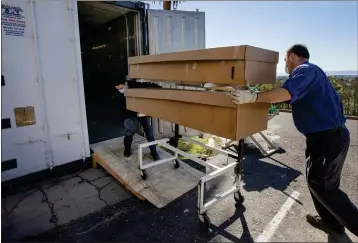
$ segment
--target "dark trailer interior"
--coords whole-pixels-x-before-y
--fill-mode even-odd
[[[124,96],[118,93],[115,86],[125,82],[128,69],[127,57],[141,54],[140,29],[140,13],[134,9],[124,7],[111,2],[78,1],[78,9],[81,49],[87,120],[88,124],[89,140],[90,144],[95,143],[124,135],[124,129],[123,125],[125,108]]]

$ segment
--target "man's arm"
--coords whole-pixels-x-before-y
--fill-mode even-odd
[[[256,102],[267,103],[277,103],[286,101],[291,100],[291,94],[286,90],[288,89],[281,88],[277,88],[269,91],[263,92],[258,93],[257,96]]]
[[[298,100],[303,98],[316,84],[315,75],[314,70],[310,68],[306,65],[301,65],[293,74],[281,87],[270,91],[258,93],[254,92],[250,90],[237,90],[232,93],[232,101],[237,104],[241,104],[258,102],[267,103],[276,103],[280,102],[289,101],[292,103]]]
[[[128,84],[128,88],[160,88],[162,87],[158,85],[158,84],[150,82],[140,82],[132,81],[128,81],[127,84]]]

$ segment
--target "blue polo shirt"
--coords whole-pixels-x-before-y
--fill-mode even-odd
[[[343,108],[341,100],[327,76],[319,67],[308,62],[304,62],[294,70],[287,80],[281,87],[285,89],[291,94],[290,104],[292,105],[292,111],[294,123],[299,132],[306,134],[324,131],[336,128],[344,125],[346,119],[343,112]]]

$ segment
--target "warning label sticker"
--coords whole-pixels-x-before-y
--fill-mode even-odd
[[[6,4],[2,4],[1,7],[2,12],[1,19],[1,23],[3,31],[3,34],[11,36],[17,36],[24,37],[24,35],[26,27],[26,19],[24,15],[24,11],[21,7],[13,6]]]

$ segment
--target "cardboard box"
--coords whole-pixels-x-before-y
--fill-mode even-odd
[[[247,79],[251,85],[262,84],[272,84],[276,83],[276,72],[279,55],[278,52],[245,45],[241,46],[236,46],[206,49],[150,55],[138,56],[129,58],[129,74],[130,78],[153,80],[164,82],[191,83],[208,83],[227,84],[244,85]]]
[[[231,100],[231,96],[226,93],[220,92],[210,92],[186,90],[160,89],[129,89],[125,91],[127,109],[142,113],[200,131],[233,140],[238,140],[264,130],[267,129],[269,104],[263,103],[258,103],[239,105],[234,104]]]

